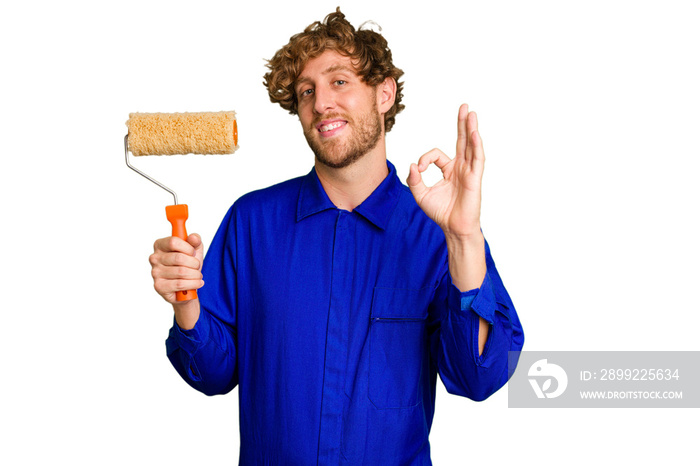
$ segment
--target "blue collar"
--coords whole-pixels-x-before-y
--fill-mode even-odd
[[[354,211],[382,230],[386,228],[398,201],[402,186],[397,176],[394,165],[387,161],[389,173],[382,182]],[[298,201],[296,221],[300,221],[307,217],[325,210],[337,209],[325,192],[314,168],[305,176],[301,185]]]

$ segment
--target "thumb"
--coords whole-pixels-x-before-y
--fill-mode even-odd
[[[197,249],[201,248],[203,243],[202,242],[201,236],[198,234],[194,233],[189,235],[186,240],[190,245]]]
[[[414,163],[412,163],[409,170],[409,175],[407,179],[407,185],[417,201],[420,202],[425,193],[428,189],[423,180],[422,181],[422,176],[417,165]]]
[[[188,236],[186,241],[193,247],[195,248],[194,255],[200,262],[200,267],[203,259],[203,242],[199,234],[194,233]]]

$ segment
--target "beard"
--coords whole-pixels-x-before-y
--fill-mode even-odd
[[[322,140],[319,136],[315,125],[322,120],[319,116],[304,132],[307,142],[314,153],[317,161],[331,168],[344,168],[354,163],[370,151],[375,148],[381,137],[382,132],[381,117],[377,109],[373,107],[368,113],[359,116],[356,120],[343,115],[324,115],[323,119],[340,118],[347,120],[347,126],[352,128],[352,134],[348,139],[334,138],[327,140]]]

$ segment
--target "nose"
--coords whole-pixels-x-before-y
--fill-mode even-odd
[[[314,111],[319,114],[323,114],[332,109],[335,108],[335,100],[332,92],[328,89],[318,86],[314,91]]]

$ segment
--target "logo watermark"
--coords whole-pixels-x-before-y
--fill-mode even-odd
[[[532,364],[528,372],[529,381],[534,391],[538,398],[555,398],[561,395],[566,389],[568,382],[568,378],[566,373],[559,365],[548,363],[547,359],[541,359]],[[556,381],[555,390],[549,391],[553,380]],[[542,385],[539,384],[538,379],[544,378]]]
[[[509,407],[530,408],[554,408],[558,407],[583,408],[629,407],[640,408],[700,408],[700,352],[540,352],[511,352],[509,371],[518,366],[508,384]]]

